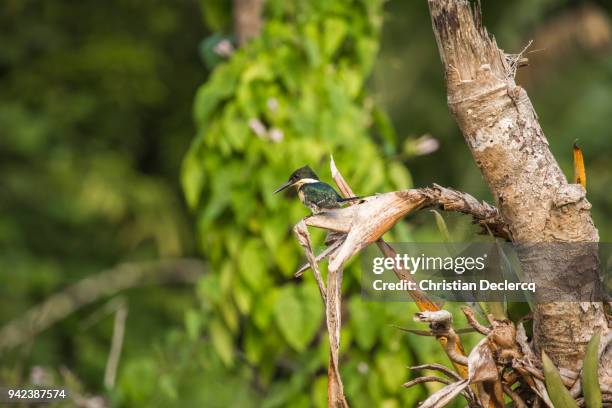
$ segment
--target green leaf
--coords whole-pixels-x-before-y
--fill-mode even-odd
[[[221,31],[228,28],[231,23],[232,11],[231,2],[220,0],[199,0],[198,4],[201,8],[205,23],[211,31]]]
[[[199,298],[204,302],[214,304],[221,302],[221,294],[219,288],[220,288],[219,275],[208,274],[202,277],[197,283],[196,292]]]
[[[582,385],[586,408],[602,408],[602,396],[598,378],[599,356],[600,331],[598,330],[592,337],[587,347],[583,364],[582,381]]]
[[[233,364],[234,358],[234,348],[232,336],[222,323],[216,319],[211,322],[209,330],[210,330],[211,341],[214,349],[225,365],[230,366]]]
[[[186,311],[185,316],[185,325],[188,336],[190,340],[195,341],[199,336],[202,324],[202,320],[200,314],[196,311],[191,309]]]
[[[267,330],[270,326],[274,312],[274,308],[276,304],[276,300],[279,292],[276,288],[272,288],[259,296],[254,302],[254,309],[252,312],[252,317],[256,327],[263,331]]]
[[[237,62],[232,65],[228,64],[224,64],[217,67],[209,81],[204,85],[199,88],[196,94],[194,106],[194,113],[196,121],[200,127],[205,127],[214,111],[218,108],[222,101],[233,93],[238,82],[238,77],[241,70]]]
[[[320,51],[319,46],[319,35],[320,31],[314,23],[307,23],[304,29],[303,45],[305,49],[306,53],[308,57],[308,61],[311,67],[316,67],[320,65],[321,59]]]
[[[578,408],[578,406],[563,383],[559,373],[553,363],[543,350],[542,354],[542,358],[546,387],[550,398],[556,408]]]
[[[444,219],[440,213],[436,210],[430,210],[434,215],[437,227],[443,238],[444,242],[448,243],[452,242],[452,240],[446,223]]]
[[[405,380],[407,378],[408,374],[406,357],[402,351],[396,352],[387,352],[377,351],[375,365],[376,363],[377,370],[383,381],[383,384],[389,393],[397,390]]]
[[[289,277],[294,275],[292,274],[296,271],[298,260],[297,255],[295,251],[295,244],[288,240],[284,241],[274,252],[275,261],[283,273],[283,275]]]
[[[302,309],[293,285],[289,285],[282,288],[279,292],[279,296],[276,303],[274,316],[278,326],[284,337],[291,346],[298,351],[302,351],[305,347],[303,339],[301,336],[301,324],[303,320]]]
[[[317,408],[326,408],[328,401],[327,397],[328,383],[328,377],[321,375],[316,378],[312,387],[312,404]]]
[[[266,265],[265,252],[259,242],[255,239],[251,239],[244,246],[239,258],[239,267],[241,275],[244,280],[253,290],[258,291],[264,287],[267,283],[266,274]]]
[[[372,111],[372,118],[383,141],[383,146],[385,154],[392,155],[396,153],[396,148],[397,140],[396,133],[389,116],[384,110],[377,106],[375,106]],[[404,186],[403,188],[408,188],[408,186]]]
[[[224,301],[219,307],[221,313],[227,326],[233,334],[238,334],[239,324],[238,318],[239,318],[236,308],[231,301]]]
[[[253,364],[257,364],[261,361],[262,357],[266,357],[264,350],[265,346],[265,334],[259,331],[253,326],[247,325],[244,334],[244,347],[245,355],[248,361]]]
[[[298,287],[291,285],[287,285],[281,289],[275,306],[274,316],[280,331],[291,347],[298,351],[303,351],[315,335],[321,324],[323,316],[323,309],[321,301],[318,294],[318,289],[312,285],[302,285]]]
[[[388,171],[389,177],[395,188],[400,189],[407,189],[412,187],[412,179],[409,172],[403,164],[397,162],[393,162],[389,164]]]
[[[298,287],[298,293],[300,297],[303,313],[304,320],[302,323],[302,335],[304,343],[307,345],[312,341],[322,324],[324,313],[323,305],[318,288],[314,283],[310,282],[307,284],[303,284]]]
[[[205,179],[205,174],[203,169],[195,154],[195,147],[192,147],[186,156],[182,164],[181,181],[182,186],[188,206],[193,210],[197,207],[204,183]],[[193,141],[195,146],[197,141]]]
[[[347,24],[344,20],[337,18],[327,18],[324,23],[324,31],[323,44],[324,52],[327,58],[331,58],[341,44],[344,39],[346,35],[347,29]]]
[[[349,308],[350,316],[349,323],[353,329],[356,342],[361,349],[368,350],[372,348],[378,337],[380,327],[377,321],[381,315],[381,313],[370,313],[369,309],[373,304],[372,302],[364,303],[360,297],[352,297],[349,302]]]
[[[240,312],[244,315],[248,314],[251,309],[253,295],[249,288],[242,282],[242,279],[235,279],[233,287],[233,296],[237,306]]]
[[[169,373],[167,374],[162,374],[158,382],[160,391],[166,396],[172,400],[178,400],[178,393],[176,381]]]

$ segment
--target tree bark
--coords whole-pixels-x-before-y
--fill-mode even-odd
[[[463,134],[467,144],[493,195],[502,217],[510,229],[514,242],[523,243],[585,242],[594,244],[600,239],[590,216],[590,206],[582,186],[568,183],[551,152],[526,91],[515,83],[514,76],[518,58],[506,55],[489,35],[481,23],[479,6],[474,11],[466,0],[428,0],[433,28],[445,72],[449,108]],[[597,327],[605,333],[609,331],[602,303],[601,298],[588,302],[537,302],[534,311],[534,330],[536,347],[546,352],[558,367],[576,372],[580,370],[586,346]],[[524,269],[537,286],[536,298],[543,299],[560,282],[577,282],[576,273],[584,273],[592,277],[598,273],[597,244],[574,247],[572,251],[555,254],[560,270],[551,270],[550,258],[524,256],[521,260]],[[599,295],[598,288],[592,287],[592,295]],[[604,359],[606,365],[611,361]]]
[[[249,39],[258,35],[262,26],[262,18],[261,14],[263,8],[264,0],[234,0],[233,5],[233,9],[234,31],[236,36],[236,40],[239,46],[243,44]]]

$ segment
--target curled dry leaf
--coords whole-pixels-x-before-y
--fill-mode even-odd
[[[448,404],[471,384],[497,382],[499,378],[498,370],[486,337],[477,344],[468,356],[468,379],[455,382],[447,386],[428,397],[420,406],[422,408],[441,408]],[[484,396],[480,395],[481,402]],[[482,406],[489,406],[488,404]]]

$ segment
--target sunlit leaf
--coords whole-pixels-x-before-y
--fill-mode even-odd
[[[389,178],[392,182],[395,188],[399,190],[408,189],[412,187],[412,179],[408,170],[404,165],[400,163],[393,162],[389,164],[388,169]]]
[[[600,331],[597,331],[592,337],[588,344],[584,359],[582,373],[582,385],[586,408],[598,408],[602,407],[602,396],[598,378],[599,360],[599,355]]]
[[[190,152],[185,158],[183,162],[181,176],[182,187],[184,191],[186,200],[190,208],[195,209],[199,202],[200,196],[205,179],[201,166],[194,153]]]
[[[209,327],[212,345],[215,350],[223,362],[228,366],[233,364],[234,358],[234,348],[233,339],[230,333],[219,320],[215,319],[211,323]]]
[[[196,340],[200,333],[202,321],[200,314],[194,310],[187,310],[185,314],[185,322],[186,330],[188,335],[191,340]]]
[[[542,352],[542,360],[546,386],[550,398],[556,408],[577,408],[578,406],[563,383],[559,373],[554,364],[546,354],[545,352]]]
[[[344,39],[347,31],[347,23],[343,19],[331,17],[332,18],[326,18],[324,22],[323,39],[323,48],[327,58],[330,58],[336,51]]]
[[[383,383],[387,391],[391,392],[397,389],[405,380],[408,374],[407,363],[404,358],[396,352],[394,353],[386,353],[379,350],[376,354],[376,366],[378,373],[383,380]]]
[[[452,239],[448,230],[447,224],[441,214],[436,210],[431,210],[431,211],[434,215],[436,223],[436,225],[445,243],[451,243]]]
[[[306,343],[301,333],[302,329],[302,324],[305,319],[302,307],[299,300],[294,286],[289,285],[284,287],[280,290],[274,314],[275,319],[282,334],[289,344],[298,351],[304,350]]]
[[[257,240],[249,240],[244,246],[241,254],[238,260],[241,275],[245,282],[254,290],[259,290],[263,288],[268,280],[266,274],[266,269],[267,263],[266,258],[266,254],[260,244]]]
[[[384,315],[374,308],[373,302],[365,303],[359,298],[356,297],[350,300],[349,306],[350,318],[349,323],[353,328],[355,335],[355,339],[360,348],[367,350],[371,349],[378,338],[381,327],[379,320],[383,319]],[[370,313],[370,309],[374,309],[374,313]]]

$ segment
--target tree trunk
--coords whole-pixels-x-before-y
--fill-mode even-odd
[[[234,31],[238,45],[241,45],[249,39],[258,36],[262,26],[262,18],[261,14],[263,8],[264,0],[234,0],[233,5],[233,9]]]
[[[428,0],[432,23],[446,77],[449,107],[461,130],[477,165],[480,169],[511,232],[514,243],[529,243],[584,242],[593,244],[571,246],[569,251],[562,250],[560,245],[552,248],[546,257],[523,253],[521,263],[529,278],[536,282],[537,288],[534,316],[534,330],[536,347],[545,351],[560,368],[576,372],[580,370],[586,345],[597,328],[601,328],[604,334],[609,331],[599,290],[595,282],[587,289],[596,301],[553,302],[546,298],[559,284],[578,281],[577,273],[590,279],[597,275],[598,261],[597,250],[598,234],[590,215],[591,204],[585,199],[585,190],[579,184],[569,184],[551,153],[535,112],[525,90],[516,84],[514,78],[518,58],[506,55],[489,35],[481,23],[479,8],[473,11],[467,0]]]

